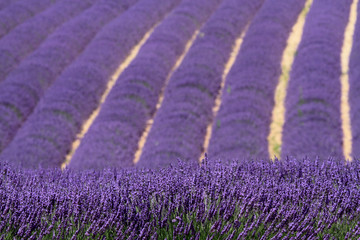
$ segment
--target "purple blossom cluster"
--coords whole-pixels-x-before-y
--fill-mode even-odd
[[[290,77],[285,104],[286,109],[282,143],[282,157],[289,155],[300,158],[306,155],[311,157],[318,156],[326,159],[329,155],[343,159],[342,142],[342,134],[340,108],[341,91],[340,80],[341,73],[340,58],[345,28],[348,22],[351,0],[337,1],[331,2],[323,0],[315,1],[314,2],[307,17],[304,28],[302,40],[300,44],[290,73]]]
[[[0,83],[0,152],[5,148],[15,135],[17,131],[34,109],[46,90],[67,66],[85,49],[87,45],[101,28],[121,13],[127,10],[129,4],[133,5],[137,0],[124,1],[120,5],[117,0],[101,0],[85,11],[64,24],[51,34],[47,38],[35,51],[26,58],[13,70],[9,74],[4,81]]]
[[[209,152],[210,156],[222,158],[224,161],[236,158],[245,158],[249,157],[265,159],[268,158],[268,145],[267,138],[271,121],[272,112],[274,105],[274,94],[281,71],[281,61],[283,52],[286,46],[287,40],[293,26],[305,4],[304,0],[299,1],[297,0],[283,1],[277,0],[266,0],[252,21],[247,31],[236,60],[227,77],[223,91],[220,108],[216,117],[213,121],[212,133],[209,145]]]
[[[1,9],[1,1],[0,4],[0,38],[2,37],[15,27],[30,18],[46,9],[57,1],[51,0],[34,0],[36,1],[21,0],[9,5],[3,9]]]
[[[14,170],[2,161],[0,167],[0,235],[2,239],[39,239],[43,238],[62,239],[96,239],[105,237],[108,239],[255,239],[358,239],[360,235],[360,161],[354,161],[346,165],[332,159],[321,161],[317,159],[288,159],[280,161],[238,161],[225,166],[205,158],[202,166],[179,161],[176,168],[172,166],[157,170],[117,169],[109,169],[99,172],[95,171],[49,170]]]
[[[186,161],[197,161],[201,154],[207,126],[212,118],[212,108],[219,89],[221,84],[221,79],[224,68],[232,50],[232,47],[236,39],[244,29],[249,21],[262,4],[263,0],[251,1],[241,1],[225,0],[200,31],[198,36],[181,64],[171,77],[164,93],[164,100],[154,119],[154,122],[149,134],[139,161],[137,166],[142,167],[154,168],[168,166],[175,158],[180,158]]]
[[[90,115],[99,103],[100,98],[106,87],[107,82],[116,69],[129,53],[132,47],[139,42],[145,33],[160,20],[176,5],[179,1],[140,0],[120,16],[109,23],[99,32],[74,63],[67,67],[48,89],[36,107],[34,111],[20,129],[14,139],[2,153],[0,158],[8,161],[12,164],[21,167],[35,168],[40,166],[45,167],[59,167],[63,161],[83,123]]]
[[[41,42],[45,40],[47,36],[62,24],[91,6],[97,0],[84,0],[80,1],[66,0],[60,0],[44,11],[31,18],[15,28],[0,39],[0,82],[4,80],[11,70],[19,64],[21,60],[38,47]]]
[[[207,0],[201,1],[185,0],[180,3],[161,23],[154,31],[143,46],[135,59],[119,77],[104,103],[98,116],[82,140],[80,145],[70,162],[70,167],[79,169],[90,168],[119,167],[132,166],[134,155],[137,149],[139,140],[143,131],[145,130],[147,120],[152,116],[156,109],[156,106],[160,92],[174,64],[184,50],[186,44],[194,33],[206,20],[219,4],[219,0]]]
[[[360,4],[357,8],[357,13],[358,13],[356,22],[355,31],[353,37],[353,42],[352,49],[350,57],[349,70],[349,94],[350,116],[351,121],[352,141],[352,156],[360,159],[360,93],[360,40],[359,42],[360,36]]]

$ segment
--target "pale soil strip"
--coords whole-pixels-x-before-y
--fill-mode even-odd
[[[240,36],[236,40],[229,58],[226,64],[225,65],[224,70],[222,75],[221,86],[218,94],[215,100],[215,103],[212,110],[213,114],[213,119],[214,120],[208,124],[204,141],[202,154],[200,156],[198,161],[201,163],[204,157],[204,154],[207,153],[209,145],[212,132],[212,130],[213,122],[215,119],[220,107],[221,103],[223,89],[225,85],[226,78],[236,59],[242,44],[243,40],[248,28],[248,26],[247,26]]]
[[[307,0],[304,8],[300,14],[295,24],[292,29],[287,41],[287,45],[283,53],[281,65],[282,73],[279,78],[279,82],[276,88],[275,93],[275,103],[274,108],[272,112],[272,121],[270,125],[270,132],[268,138],[268,145],[269,157],[272,158],[275,156],[280,157],[281,152],[282,131],[285,119],[285,108],[284,103],[286,95],[286,91],[289,79],[289,75],[296,53],[298,47],[302,37],[306,16],[309,10],[313,0]]]
[[[153,124],[154,119],[158,110],[161,106],[163,101],[164,96],[164,92],[172,75],[180,65],[185,57],[197,36],[199,32],[199,30],[197,30],[192,36],[190,40],[186,43],[185,49],[181,56],[178,58],[175,64],[168,75],[164,85],[159,96],[158,103],[157,101],[156,109],[151,119],[147,120],[146,127],[138,143],[138,148],[136,152],[135,153],[133,162],[136,164],[139,160],[142,153],[143,148],[147,139],[149,133]]]
[[[148,39],[157,25],[157,24],[147,32],[138,44],[133,47],[130,53],[117,69],[111,77],[107,84],[106,90],[101,97],[100,102],[97,108],[93,111],[91,115],[85,122],[82,127],[81,132],[77,136],[75,141],[73,142],[71,150],[67,155],[64,162],[61,166],[62,170],[68,165],[73,155],[80,144],[81,140],[84,136],[98,115],[102,105],[105,101],[108,95],[115,84],[118,78],[121,74],[129,65],[133,61],[137,55],[142,46]]]
[[[355,25],[357,17],[357,10],[358,0],[354,0],[351,6],[349,21],[346,28],[344,36],[344,40],[342,48],[341,57],[341,66],[342,70],[341,81],[341,116],[342,120],[343,140],[343,149],[344,155],[347,160],[351,161],[352,143],[352,139],[350,117],[350,113],[349,115],[350,109],[348,100],[349,86],[349,78],[348,74],[349,68],[349,60],[353,42],[353,36],[355,28]]]

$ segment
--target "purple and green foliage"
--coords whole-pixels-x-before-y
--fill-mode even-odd
[[[162,106],[156,114],[153,125],[148,137],[138,164],[139,167],[149,167],[154,168],[167,166],[178,157],[187,161],[199,159],[202,150],[203,144],[207,126],[212,118],[212,108],[219,89],[221,84],[221,79],[224,68],[232,50],[232,47],[236,39],[245,28],[249,21],[262,4],[263,0],[251,1],[244,1],[225,0],[201,30],[197,38],[179,67],[170,79],[168,85],[165,90]]]
[[[14,170],[2,161],[0,167],[0,239],[96,239],[104,237],[108,239],[275,239],[358,239],[360,235],[360,181],[359,177],[360,161],[356,160],[346,165],[334,160],[319,161],[318,159],[287,159],[283,161],[240,161],[225,165],[210,161],[206,158],[201,167],[180,161],[176,168],[172,166],[158,170],[117,169],[99,171],[46,170]]]
[[[306,155],[311,157],[318,156],[326,159],[329,155],[343,159],[341,118],[340,111],[341,89],[340,80],[341,72],[340,57],[343,41],[345,28],[348,22],[351,0],[336,1],[316,0],[313,4],[307,17],[304,28],[302,39],[292,66],[285,104],[286,109],[282,143],[282,159],[289,155],[301,158]]]
[[[0,40],[0,82],[4,80],[11,70],[17,66],[21,61],[24,58],[38,47],[45,38],[58,27],[62,24],[91,6],[97,0],[83,0],[79,1],[69,0],[62,0],[54,4],[49,8],[15,28],[1,39]]]
[[[20,63],[18,67],[11,71],[5,80],[0,84],[0,152],[5,148],[15,135],[17,131],[34,109],[39,100],[44,94],[46,90],[67,66],[85,49],[87,45],[101,28],[121,13],[127,10],[128,6],[134,4],[137,0],[132,0],[119,4],[117,0],[101,0],[85,11],[64,24],[54,32],[30,55]]]
[[[4,9],[1,9],[0,14],[0,38],[6,34],[12,29],[23,22],[49,7],[57,1],[51,0],[22,0],[10,5]]]
[[[100,31],[74,63],[67,67],[47,91],[33,112],[18,132],[14,139],[2,153],[0,157],[15,165],[29,168],[46,167],[60,167],[70,149],[72,144],[81,128],[83,123],[97,106],[109,79],[116,69],[129,53],[132,47],[138,43],[147,31],[163,18],[179,1],[170,1],[165,3],[161,0],[141,0],[120,16],[108,24]]]
[[[357,158],[360,157],[360,40],[359,42],[360,36],[360,3],[357,9],[357,14],[358,12],[355,28],[355,32],[353,38],[353,42],[352,49],[350,57],[349,72],[349,94],[350,116],[351,121],[352,141],[352,156]]]
[[[296,0],[285,1],[279,0],[267,0],[263,5],[251,23],[247,31],[236,60],[227,77],[223,91],[220,108],[216,117],[213,121],[212,132],[209,147],[209,154],[215,158],[219,157],[224,161],[236,158],[245,158],[249,157],[258,158],[268,158],[268,145],[267,138],[271,121],[272,112],[274,105],[274,94],[281,71],[281,59],[291,30],[305,4],[305,0],[300,1]]]
[[[219,4],[219,0],[211,0],[197,1],[195,5],[193,0],[186,0],[181,2],[155,30],[147,41],[142,47],[139,53],[135,59],[124,72],[120,75],[102,107],[98,116],[88,131],[70,162],[70,167],[79,169],[90,168],[119,167],[129,166],[133,165],[133,159],[142,133],[145,129],[147,120],[151,118],[155,111],[158,98],[165,81],[177,59],[184,50],[186,44],[194,33],[204,22]]]

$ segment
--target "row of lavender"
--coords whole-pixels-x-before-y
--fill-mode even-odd
[[[280,62],[287,38],[304,4],[304,0],[282,2],[278,0],[240,1],[224,0],[208,21],[206,21],[221,1],[215,0],[206,3],[184,0],[164,20],[160,20],[181,0],[158,5],[156,0],[127,0],[118,5],[115,1],[91,0],[68,4],[67,0],[51,2],[37,0],[38,4],[31,12],[35,17],[26,16],[9,25],[9,33],[0,38],[0,143],[1,158],[22,167],[57,167],[62,163],[82,125],[96,107],[111,75],[133,47],[156,23],[160,22],[131,65],[121,74],[98,116],[73,157],[71,166],[78,168],[124,167],[133,165],[133,158],[147,121],[154,117],[154,122],[138,165],[142,167],[159,167],[167,165],[176,158],[192,161],[198,159],[202,151],[206,128],[213,121],[213,128],[209,151],[211,157],[220,157],[225,160],[242,157],[268,158],[267,142],[275,89],[280,72]],[[282,151],[284,159],[289,154],[301,157],[305,154],[342,157],[342,149],[340,121],[340,53],[344,30],[348,19],[351,0],[330,4],[322,0],[314,3],[306,21],[303,38],[297,53],[291,75],[286,104],[287,109]],[[224,67],[236,38],[240,35],[255,13],[235,63],[226,80],[220,111],[217,116],[213,116],[212,108],[219,91]],[[171,75],[172,69],[192,35],[206,22],[179,68]],[[0,10],[4,15],[21,8],[22,0]],[[354,131],[354,154],[356,154],[356,107],[352,111]],[[356,87],[351,87],[350,97],[351,107],[356,105]],[[161,91],[165,88],[163,103],[158,112],[156,106]],[[352,56],[352,69],[356,69],[356,43]],[[352,85],[356,85],[356,70],[350,72]]]
[[[226,166],[221,164],[213,163],[206,159],[201,167],[197,165],[179,163],[177,168],[170,168],[157,171],[131,169],[118,171],[108,170],[101,172],[89,171],[31,170],[14,171],[0,161],[0,239],[96,239],[106,237],[106,239],[275,239],[358,239],[360,235],[360,162],[357,160],[345,166],[337,161],[331,160],[319,162],[315,159],[290,160],[273,162],[269,161],[241,161]]]
[[[177,1],[170,1],[165,4],[160,4],[159,0],[140,0],[132,7],[101,29],[74,62],[61,72],[61,76],[53,77],[53,83],[44,94],[30,116],[26,120],[12,142],[2,153],[1,158],[23,167],[52,167],[60,165],[82,125],[99,103],[100,98],[106,87],[107,82],[116,69],[129,53],[131,49],[143,36],[146,32],[163,18],[166,13],[178,3]],[[38,86],[39,91],[45,88]],[[101,20],[95,18],[94,22]]]
[[[207,18],[217,5],[219,1],[215,1],[210,4],[208,0],[206,4],[199,2],[198,5],[190,6],[185,2],[176,9],[152,34],[132,64],[121,75],[102,107],[101,112],[83,139],[79,148],[70,162],[70,167],[82,168],[111,167],[118,167],[131,166],[139,139],[146,126],[146,121],[154,115],[160,92],[173,65],[183,50],[186,43],[194,32]],[[206,62],[210,60],[212,64],[209,68],[217,68],[216,76],[221,76],[222,70],[227,59],[233,42],[261,1],[249,4],[244,1],[225,0],[218,8],[207,23],[201,28],[197,38],[180,66],[170,79],[170,85],[182,78],[193,75],[200,68],[193,65],[200,64],[199,60],[203,59]],[[159,152],[159,148],[170,151],[178,151],[184,153],[188,150],[172,143],[163,135],[159,142],[145,146],[143,155],[138,164],[143,165],[142,159],[151,160],[144,165],[161,166],[159,157],[146,155],[149,149]],[[190,126],[171,126],[165,123],[166,117],[162,116],[158,117],[161,127],[171,137],[171,133],[186,128],[191,131],[197,130]],[[165,106],[170,103],[170,97],[174,101],[184,103],[183,99],[175,99],[173,94],[167,96],[168,92],[165,92],[164,103],[160,108],[160,112],[168,111]],[[169,113],[177,115],[173,119],[180,122],[180,115],[171,109]],[[164,156],[163,161],[170,161],[175,156]],[[199,75],[195,75],[193,81],[199,81]],[[171,86],[167,86],[165,91],[172,91]],[[191,92],[190,98],[195,98],[195,92]],[[153,128],[157,128],[158,121],[156,119]],[[148,142],[155,142],[150,136]],[[104,147],[94,147],[104,144]],[[203,8],[204,4],[209,8]],[[187,13],[186,17],[182,13]],[[163,60],[167,60],[166,65]],[[205,120],[201,118],[197,121]],[[111,140],[114,144],[109,144]],[[210,57],[210,51],[213,53]]]
[[[343,158],[341,118],[340,111],[341,89],[340,80],[341,72],[340,57],[343,41],[345,29],[349,18],[350,6],[353,0],[347,0],[336,2],[330,4],[326,1],[320,0],[313,3],[305,23],[303,36],[300,44],[292,67],[285,105],[286,111],[285,122],[283,132],[283,138],[282,153],[283,157],[290,155],[301,157],[305,155],[312,157],[318,155],[322,157],[333,156]]]
[[[119,4],[115,1],[101,0],[85,11],[64,24],[51,34],[47,38],[37,49],[28,56],[13,70],[8,75],[4,81],[0,83],[0,106],[2,107],[0,111],[1,116],[0,131],[2,137],[0,140],[0,150],[3,150],[13,138],[19,128],[32,112],[46,90],[55,80],[68,65],[72,63],[75,58],[79,56],[96,34],[103,26],[128,8],[128,3]],[[129,3],[133,4],[137,1],[133,0]]]
[[[350,114],[352,130],[352,152],[353,156],[360,157],[360,40],[359,42],[360,36],[360,3],[357,7],[357,11],[358,15],[357,16],[355,32],[353,38],[353,43],[349,66],[349,88],[350,86],[349,94]]]
[[[51,0],[42,0],[34,1],[22,0],[6,6],[5,4],[0,2],[0,17],[1,21],[0,30],[0,38],[6,34],[15,27],[28,19],[41,12],[45,10],[57,1]],[[4,6],[4,9],[1,7]]]

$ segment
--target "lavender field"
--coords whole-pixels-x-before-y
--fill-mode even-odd
[[[30,0],[0,0],[0,239],[283,239],[360,239],[360,15],[359,0]]]

